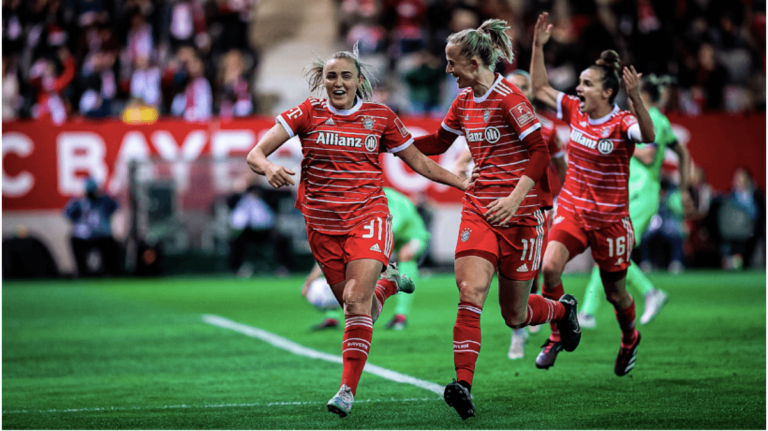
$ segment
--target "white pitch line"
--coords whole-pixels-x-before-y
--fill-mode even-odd
[[[89,412],[116,411],[158,410],[179,409],[203,409],[222,408],[245,407],[293,406],[294,405],[308,405],[325,404],[325,402],[317,401],[295,401],[291,402],[273,402],[234,404],[194,405],[170,405],[155,407],[140,407],[136,406],[114,407],[63,409],[34,410],[30,409],[12,410],[4,410],[1,414],[41,413],[66,413]],[[355,400],[355,403],[364,403],[397,402],[428,401],[440,400],[443,398],[419,398],[397,399],[377,399]]]
[[[239,332],[250,337],[259,339],[281,349],[285,350],[297,355],[342,364],[343,361],[341,356],[333,355],[311,349],[284,338],[261,329],[238,323],[222,317],[214,315],[203,315],[202,318],[206,323]],[[416,378],[387,369],[367,362],[364,368],[365,371],[391,381],[410,384],[433,392],[442,396],[446,387],[441,385]]]

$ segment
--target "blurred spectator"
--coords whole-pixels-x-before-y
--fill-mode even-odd
[[[292,247],[290,239],[276,230],[276,219],[274,211],[261,197],[261,189],[257,186],[251,185],[241,194],[234,194],[229,201],[233,204],[230,216],[230,225],[233,230],[234,236],[230,244],[230,268],[239,276],[250,276],[253,272],[253,267],[250,263],[246,263],[247,254],[250,246],[255,246],[257,250],[263,250],[266,245],[274,246],[279,267],[277,272],[281,275],[287,275],[292,266]]]
[[[427,14],[427,6],[425,0],[384,0],[382,18],[384,22],[384,26],[389,30],[393,43],[391,47],[393,57],[399,57],[402,55],[418,51],[426,47],[426,35],[422,26],[426,21]]]
[[[22,98],[20,94],[20,86],[19,73],[17,63],[17,59],[15,55],[4,55],[2,61],[2,121],[9,121],[17,118],[22,102]]]
[[[114,52],[98,50],[87,57],[83,65],[82,80],[84,91],[80,98],[79,109],[83,115],[93,118],[103,118],[112,115],[112,104],[117,92],[117,82],[113,68],[116,60]]]
[[[245,68],[243,56],[241,52],[237,50],[231,50],[224,56],[223,67],[221,82],[220,105],[220,116],[224,119],[247,116],[253,114],[253,105],[248,82],[244,76]]]
[[[171,6],[170,19],[169,26],[171,43],[174,48],[184,45],[194,46],[202,52],[207,52],[210,47],[210,38],[207,33],[205,16],[202,1],[194,0],[170,0]]]
[[[141,58],[150,59],[154,54],[155,45],[153,33],[151,25],[147,21],[145,14],[141,9],[137,8],[130,12],[130,27],[127,37],[127,45],[126,49],[127,55],[126,61],[130,63],[134,63]]]
[[[676,274],[683,271],[683,240],[685,233],[683,221],[683,207],[680,192],[669,180],[662,180],[661,185],[660,200],[661,200],[658,212],[652,219],[648,230],[644,235],[640,245],[641,265],[644,271],[650,270],[652,263],[652,255],[656,258],[654,263],[661,267],[667,267],[669,271]],[[666,249],[669,253],[651,253],[651,250]]]
[[[212,92],[210,84],[208,80],[204,75],[204,65],[201,59],[196,54],[185,63],[188,74],[188,80],[184,92],[177,95],[172,102],[171,111],[173,115],[183,116],[185,120],[192,122],[206,121],[212,117]]]
[[[765,236],[765,197],[754,185],[754,181],[746,169],[740,168],[735,171],[731,190],[729,194],[724,197],[718,211],[718,224],[722,241],[721,248],[722,266],[726,269],[740,269],[750,264],[757,241]]]
[[[65,100],[62,96],[63,92],[76,76],[76,64],[74,59],[67,48],[63,47],[57,51],[58,57],[54,58],[43,57],[35,62],[30,72],[30,84],[37,92],[36,101],[32,110],[32,117],[39,119],[50,119],[55,124],[62,124],[67,116],[67,108]],[[59,71],[59,64],[62,69]]]
[[[251,16],[254,11],[257,0],[216,0],[217,9],[216,22],[212,27],[210,33],[214,33],[214,28],[219,35],[215,43],[218,52],[226,52],[233,49],[238,49],[242,51],[249,52],[250,48],[248,27]]]
[[[719,251],[715,240],[717,236],[717,228],[712,222],[716,219],[710,212],[714,197],[714,193],[706,178],[703,168],[695,165],[690,179],[691,185],[690,190],[693,203],[693,207],[686,220],[690,234],[684,246],[684,250],[687,262],[691,265],[710,267],[719,267]]]
[[[73,224],[71,236],[71,244],[78,271],[79,276],[96,275],[117,275],[119,271],[119,247],[112,235],[111,226],[111,218],[118,206],[115,200],[110,197],[99,192],[97,183],[92,177],[85,180],[85,196],[80,198],[71,198],[64,210],[64,214]]]
[[[418,53],[414,67],[406,72],[403,78],[410,88],[410,98],[411,114],[416,115],[428,115],[433,113],[437,115],[443,115],[439,112],[440,102],[440,91],[441,85],[446,75],[441,61],[427,50],[423,50]]]
[[[130,97],[140,99],[146,104],[157,108],[161,102],[161,73],[158,67],[151,65],[149,57],[145,56],[140,56],[135,59],[134,69],[130,81]]]

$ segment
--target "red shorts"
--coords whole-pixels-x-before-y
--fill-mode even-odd
[[[352,231],[344,235],[329,235],[318,232],[307,226],[307,231],[310,248],[324,274],[328,284],[332,285],[346,280],[346,264],[353,260],[362,259],[373,259],[382,262],[385,267],[387,266],[393,249],[392,216],[385,218],[374,216],[366,219],[354,227]]]
[[[463,210],[456,250],[455,257],[475,256],[483,258],[491,262],[498,269],[500,274],[506,278],[518,281],[532,280],[536,275],[541,265],[542,255],[547,228],[544,212],[539,210],[535,212],[540,224],[536,226],[523,226],[515,225],[508,227],[492,227],[482,216]]]
[[[557,241],[565,245],[568,250],[571,259],[591,246],[591,253],[594,260],[602,271],[609,272],[616,272],[624,270],[630,266],[630,259],[634,245],[634,233],[629,215],[620,221],[600,229],[590,230],[585,230],[572,217],[570,213],[562,212],[556,218],[553,226],[549,234],[549,241]]]

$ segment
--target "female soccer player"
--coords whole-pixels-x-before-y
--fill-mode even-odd
[[[576,299],[571,295],[565,295],[557,302],[529,292],[541,262],[539,251],[543,246],[545,227],[544,210],[553,204],[545,171],[551,158],[541,133],[541,126],[529,101],[515,86],[491,69],[500,56],[512,61],[511,41],[506,32],[509,28],[503,20],[488,20],[477,29],[468,29],[448,36],[446,50],[447,72],[453,76],[462,90],[453,103],[439,130],[433,134],[415,139],[417,147],[427,154],[443,153],[459,135],[465,136],[479,174],[465,194],[456,250],[455,272],[460,298],[454,332],[454,361],[457,379],[445,388],[444,398],[464,420],[475,415],[470,393],[475,367],[481,344],[480,315],[494,275],[499,272],[499,299],[502,315],[508,327],[517,328],[555,321],[563,336],[565,349],[572,352],[580,341],[580,331],[576,317]]]
[[[628,210],[628,192],[629,160],[633,153],[636,142],[653,142],[655,137],[652,121],[639,92],[640,77],[633,67],[623,69],[623,78],[627,93],[637,115],[621,110],[613,103],[620,87],[618,53],[604,50],[598,62],[581,73],[576,97],[566,95],[549,86],[544,63],[543,46],[550,38],[551,28],[547,21],[547,13],[542,13],[536,23],[531,64],[532,87],[536,98],[557,111],[560,119],[569,122],[571,129],[568,166],[565,184],[558,198],[558,208],[544,257],[543,274],[544,278],[543,295],[552,298],[563,294],[561,276],[567,262],[591,245],[592,255],[600,269],[600,274],[608,301],[613,304],[622,334],[621,348],[615,364],[615,373],[621,377],[633,368],[640,336],[635,327],[635,307],[633,299],[625,289],[625,279],[633,246],[634,236]],[[536,367],[546,369],[553,365],[559,351],[565,348],[562,335],[554,331],[536,360]]]
[[[470,182],[442,168],[415,148],[411,135],[398,117],[386,106],[371,102],[372,86],[367,66],[360,63],[356,45],[352,52],[339,51],[326,61],[317,60],[307,74],[312,91],[325,90],[327,99],[309,98],[298,106],[276,116],[276,123],[248,154],[247,161],[252,171],[266,176],[268,183],[276,188],[294,184],[292,171],[269,161],[267,157],[293,136],[299,136],[303,150],[302,171],[296,206],[304,215],[311,249],[335,295],[345,312],[345,332],[342,346],[343,374],[340,390],[328,403],[328,410],[343,417],[349,414],[370,346],[373,322],[378,316],[385,299],[403,286],[399,283],[389,283],[388,289],[376,289],[377,278],[389,261],[393,245],[390,214],[382,187],[382,172],[379,157],[384,150],[394,153],[415,171],[434,181],[465,190]]]
[[[653,74],[642,79],[641,94],[644,104],[650,107],[648,110],[654,125],[656,141],[647,145],[638,145],[630,162],[629,191],[629,211],[635,236],[635,245],[639,245],[644,233],[648,230],[652,217],[659,211],[659,197],[661,186],[660,174],[666,148],[670,148],[679,156],[678,167],[680,182],[681,198],[686,206],[693,206],[689,191],[690,156],[686,147],[679,144],[672,131],[669,121],[658,108],[664,84]],[[649,323],[660,311],[667,301],[668,295],[660,289],[655,288],[651,282],[635,264],[627,268],[626,284],[644,296],[644,311],[638,322],[642,325]],[[583,303],[578,317],[582,328],[594,328],[596,324],[595,314],[601,302],[599,295],[601,283],[597,267],[592,272]]]

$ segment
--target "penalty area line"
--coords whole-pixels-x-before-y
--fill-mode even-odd
[[[215,315],[202,315],[203,321],[209,324],[238,332],[247,336],[261,340],[276,347],[297,355],[326,361],[341,364],[343,363],[342,357],[322,352],[306,347],[282,337],[264,330],[235,322],[231,320]],[[432,392],[442,396],[445,388],[441,385],[396,372],[367,362],[364,367],[364,371],[394,382],[410,384]]]

